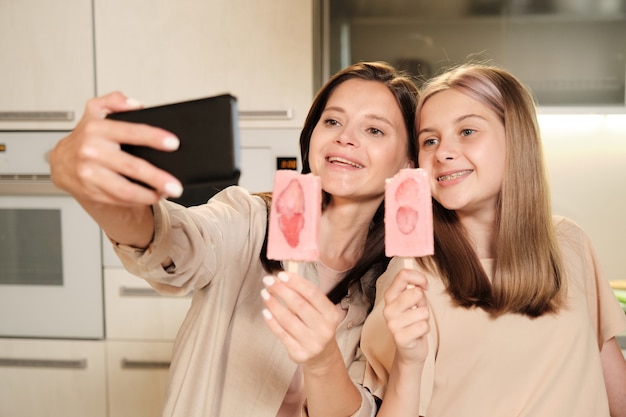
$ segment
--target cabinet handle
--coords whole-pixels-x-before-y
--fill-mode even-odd
[[[129,287],[122,286],[119,290],[120,296],[132,297],[136,296],[147,297],[160,297],[161,295],[151,288],[147,288]]]
[[[85,359],[72,360],[50,359],[39,359],[17,358],[0,358],[0,367],[25,367],[48,368],[78,369],[87,369],[87,360]]]
[[[2,111],[0,114],[0,121],[16,122],[29,121],[41,122],[42,121],[74,121],[74,111]]]
[[[178,298],[183,298],[178,296],[172,296],[164,295],[160,294],[152,288],[135,287],[131,287],[121,286],[119,290],[120,296],[125,297],[157,297],[161,298],[165,297]],[[192,297],[192,292],[191,292],[182,297]]]
[[[240,120],[291,120],[293,117],[293,109],[288,109],[286,110],[241,110],[238,112]]]
[[[124,358],[121,361],[121,367],[124,369],[169,369],[170,365],[170,361],[144,361],[132,360]]]

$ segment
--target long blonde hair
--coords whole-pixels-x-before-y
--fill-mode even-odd
[[[550,195],[534,101],[531,92],[510,73],[498,67],[481,64],[464,64],[430,80],[423,86],[418,104],[416,122],[419,131],[419,115],[424,105],[434,94],[449,89],[454,89],[484,104],[499,116],[504,125],[506,139],[506,166],[497,208],[494,278],[489,280],[455,212],[448,210],[433,200],[436,253],[433,260],[455,302],[464,307],[481,307],[495,316],[505,313],[517,313],[535,317],[548,313],[557,312],[562,305],[565,289],[564,270],[552,220]]]

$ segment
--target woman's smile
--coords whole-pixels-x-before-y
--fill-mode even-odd
[[[326,161],[333,165],[350,168],[355,168],[359,169],[364,168],[364,166],[354,161],[347,159],[343,157],[335,156],[327,156]]]

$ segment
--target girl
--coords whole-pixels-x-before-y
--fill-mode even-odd
[[[416,115],[419,166],[429,171],[434,202],[435,256],[417,260],[417,270],[402,269],[401,262],[393,260],[377,284],[379,298],[363,329],[361,345],[369,364],[365,385],[376,397],[383,398],[378,417],[425,416],[620,416],[626,415],[626,364],[614,336],[626,328],[626,319],[601,271],[590,240],[574,222],[551,214],[550,200],[534,104],[530,92],[511,74],[494,66],[463,65],[431,80],[423,88]]]

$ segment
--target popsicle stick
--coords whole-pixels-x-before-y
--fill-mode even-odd
[[[403,264],[405,269],[416,269],[416,263],[414,257],[403,257]]]
[[[295,261],[287,261],[287,271],[293,273],[298,273],[298,265],[299,263]]]
[[[411,257],[403,257],[403,260],[404,268],[409,269],[416,269],[415,260],[415,258]],[[407,289],[411,289],[415,288],[415,285],[411,284],[407,284],[406,290]],[[417,309],[417,306],[412,306],[411,309]]]

